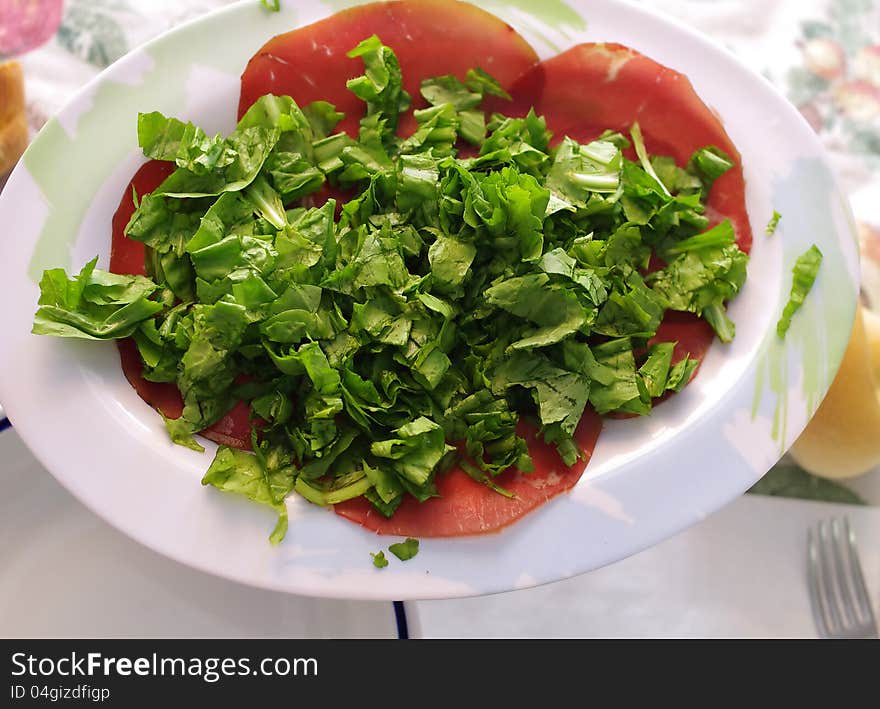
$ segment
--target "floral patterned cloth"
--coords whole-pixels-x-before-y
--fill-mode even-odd
[[[174,26],[231,2],[231,0],[151,0],[147,3],[136,0],[0,0],[0,7],[7,3],[33,7],[48,14],[45,22],[53,22],[51,9],[62,5],[63,9],[50,40],[37,47],[8,42],[18,49],[15,57],[24,68],[28,101],[28,119],[31,129],[35,132],[72,97],[75,92],[102,70],[132,49]],[[0,62],[5,57],[2,25],[5,16],[0,10]],[[42,32],[34,30],[32,34],[34,42],[43,41]]]
[[[774,84],[791,100],[817,132],[826,147],[844,189],[849,193],[859,225],[863,259],[863,297],[870,307],[880,310],[880,0],[640,0],[643,4],[674,17],[713,38]],[[34,133],[90,78],[131,49],[177,24],[231,2],[223,0],[0,0],[0,59],[15,54],[25,69],[29,124]],[[13,32],[9,29],[13,11],[24,18]],[[872,472],[871,489],[879,487],[880,471]]]

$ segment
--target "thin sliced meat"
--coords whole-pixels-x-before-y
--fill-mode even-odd
[[[216,443],[244,450],[252,450],[251,440],[250,407],[245,401],[238,401],[222,418],[201,432],[200,435]]]
[[[717,146],[735,160],[735,167],[715,182],[707,200],[707,214],[714,223],[730,217],[740,249],[750,251],[752,236],[745,204],[745,188],[740,156],[716,114],[702,102],[686,76],[660,64],[634,50],[618,44],[586,43],[574,47],[535,66],[516,82],[511,90],[515,100],[512,109],[522,116],[533,105],[538,113],[545,116],[557,142],[567,135],[581,142],[588,142],[609,128],[628,135],[633,122],[639,122],[649,154],[670,155],[681,165],[685,165],[695,150],[707,146]]]
[[[715,113],[702,102],[687,77],[627,47],[618,44],[584,43],[532,67],[511,89],[515,102],[512,109],[521,115],[534,105],[537,112],[545,116],[557,142],[567,135],[581,142],[588,142],[610,128],[628,135],[633,122],[639,122],[649,154],[670,155],[681,165],[685,165],[695,150],[706,146],[718,146],[735,161],[735,166],[714,183],[707,200],[707,215],[713,225],[730,217],[739,247],[748,254],[753,240],[745,204],[745,187],[740,155]],[[708,323],[689,313],[668,312],[653,342],[678,341],[672,362],[677,362],[686,354],[701,360],[715,337]]]
[[[337,185],[332,185],[325,182],[318,190],[298,200],[296,204],[291,206],[301,206],[306,208],[321,207],[328,201],[332,199],[336,200],[335,213],[337,220],[341,214],[343,205],[350,200],[357,196],[356,190],[352,188],[347,189]]]
[[[144,245],[125,237],[124,230],[134,212],[133,189],[140,197],[153,191],[175,168],[174,163],[161,161],[149,161],[138,170],[125,190],[112,220],[112,235],[110,271],[120,274],[145,275],[144,260],[145,253]],[[141,398],[168,418],[177,418],[181,415],[183,404],[180,393],[176,386],[170,383],[149,382],[142,377],[143,365],[135,343],[129,338],[117,342],[124,375]],[[250,449],[250,425],[248,419],[248,407],[240,401],[234,408],[221,419],[200,434],[211,441],[242,449]]]
[[[177,418],[182,414],[183,402],[180,393],[176,386],[170,383],[150,382],[142,378],[143,365],[137,346],[132,338],[126,338],[117,342],[123,372],[129,382],[145,402],[168,418]]]
[[[655,336],[648,341],[649,346],[655,343],[664,342],[676,342],[672,359],[673,364],[681,360],[687,355],[695,359],[702,360],[714,340],[714,332],[709,324],[694,314],[684,312],[668,311],[665,316]]]
[[[496,77],[502,86],[508,87],[539,59],[534,51],[514,29],[498,18],[470,4],[445,0],[400,0],[395,2],[372,3],[348,9],[311,25],[277,36],[264,45],[249,62],[242,76],[239,117],[263,94],[290,95],[302,106],[317,100],[329,101],[347,115],[337,128],[355,136],[365,105],[346,88],[346,81],[364,73],[362,60],[348,58],[345,54],[364,39],[375,34],[395,51],[401,65],[404,89],[413,97],[413,109],[427,105],[419,94],[421,79],[452,73],[462,79],[470,68],[480,67]],[[405,135],[412,130],[412,118],[402,117],[401,133]]]
[[[129,239],[124,235],[124,231],[135,210],[134,196],[135,192],[139,199],[155,190],[176,168],[174,162],[153,160],[146,163],[139,168],[124,191],[117,209],[112,218],[112,237],[110,263],[110,271],[117,274],[146,275],[145,266],[145,248],[142,243]]]
[[[535,427],[520,423],[519,432],[527,438],[536,473],[525,475],[514,470],[507,471],[495,479],[498,484],[517,495],[512,499],[505,497],[474,480],[457,467],[437,477],[437,488],[440,496],[421,503],[408,496],[391,518],[383,517],[363,496],[334,506],[336,513],[379,534],[418,537],[450,537],[480,534],[499,531],[556,496],[572,488],[580,478],[588,463],[602,427],[602,419],[589,409],[582,418],[575,432],[575,439],[587,455],[587,461],[579,461],[570,468],[564,466],[555,449],[538,438]]]

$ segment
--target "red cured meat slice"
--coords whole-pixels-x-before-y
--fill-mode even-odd
[[[139,168],[124,191],[118,207],[112,218],[112,236],[110,266],[110,271],[119,274],[144,275],[145,248],[143,244],[127,238],[124,234],[124,230],[135,210],[134,193],[140,198],[156,189],[174,170],[176,166],[173,162],[153,160],[148,162]]]
[[[134,211],[133,188],[140,197],[151,192],[176,168],[172,162],[152,161],[142,166],[135,174],[124,192],[119,205],[112,219],[112,235],[110,271],[121,274],[145,275],[143,245],[124,236],[124,229]],[[181,415],[183,404],[181,396],[176,386],[169,383],[149,382],[142,377],[143,366],[134,341],[127,339],[118,342],[122,368],[126,378],[143,400],[169,418],[176,418]],[[201,433],[205,437],[218,443],[244,449],[250,449],[250,427],[248,419],[248,407],[240,401],[233,409],[217,422]]]
[[[676,342],[672,359],[673,365],[688,355],[694,359],[702,360],[714,339],[714,332],[709,324],[694,314],[690,313],[668,311],[665,316],[655,336],[649,340],[649,345],[660,342]]]
[[[480,66],[507,88],[527,69],[539,60],[533,50],[515,30],[498,18],[472,5],[444,0],[401,0],[396,2],[372,3],[345,10],[317,23],[277,36],[264,45],[249,62],[242,76],[239,117],[263,94],[290,95],[302,106],[317,100],[329,101],[347,115],[337,128],[355,136],[365,105],[346,88],[346,81],[363,73],[363,61],[346,57],[346,53],[364,39],[374,34],[395,51],[402,69],[404,89],[413,97],[413,109],[426,106],[419,93],[421,79],[451,73],[463,79],[469,69]],[[401,133],[405,135],[412,130],[412,121],[402,116]]]
[[[406,498],[391,518],[384,518],[363,496],[335,506],[335,511],[342,516],[380,534],[417,537],[451,537],[495,532],[514,522],[554,497],[572,488],[582,475],[587,463],[581,461],[569,468],[564,466],[554,448],[538,438],[535,428],[521,423],[518,430],[528,441],[536,472],[527,476],[511,469],[495,479],[498,484],[517,495],[512,499],[503,496],[474,480],[457,468],[437,477],[437,486],[440,496],[421,503],[410,497]],[[575,432],[575,438],[589,458],[602,427],[602,419],[589,409],[582,418]]]
[[[649,154],[671,155],[682,166],[696,149],[706,146],[717,146],[735,160],[735,167],[715,182],[707,199],[707,215],[713,225],[730,217],[739,247],[748,254],[753,240],[745,204],[745,187],[740,156],[717,116],[699,99],[687,77],[629,48],[616,44],[584,43],[535,66],[516,82],[512,91],[516,103],[511,109],[522,115],[532,106],[546,118],[557,142],[567,135],[581,142],[592,140],[608,127],[628,135],[632,122],[639,121]],[[679,361],[687,352],[695,358],[702,359],[715,336],[709,324],[692,314],[669,312],[652,342],[677,341],[673,362]]]
[[[743,251],[750,251],[752,236],[744,199],[745,188],[740,156],[717,116],[698,97],[686,76],[660,64],[632,49],[617,44],[585,43],[574,47],[535,66],[516,82],[511,90],[515,103],[511,109],[522,115],[531,107],[544,116],[558,143],[566,135],[581,142],[588,142],[609,128],[628,135],[633,122],[639,122],[649,154],[670,155],[681,165],[685,164],[695,150],[707,146],[719,147],[734,160],[736,166],[715,182],[707,200],[707,215],[715,224],[729,216],[734,227],[738,244]]]

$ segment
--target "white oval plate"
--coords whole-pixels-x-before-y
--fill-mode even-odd
[[[294,496],[289,501],[291,521],[286,541],[276,549],[266,540],[274,522],[271,511],[198,484],[214,451],[201,454],[170,444],[160,418],[137,396],[121,374],[115,345],[34,336],[29,333],[38,295],[37,281],[44,267],[77,268],[98,252],[107,267],[111,217],[127,181],[143,159],[136,147],[136,112],[156,110],[196,122],[210,133],[234,128],[240,74],[249,57],[271,36],[314,21],[354,2],[282,2],[281,13],[267,13],[256,0],[248,0],[180,27],[126,56],[94,80],[41,132],[10,179],[0,200],[3,230],[0,397],[21,437],[46,467],[85,505],[137,541],[185,564],[252,585],[310,595],[371,599],[441,598],[489,593],[536,585],[584,572],[632,554],[694,523],[743,492],[765,473],[799,434],[829,386],[847,343],[856,303],[858,258],[852,219],[810,127],[768,83],[702,37],[643,8],[612,0],[519,2],[477,1],[512,24],[546,57],[580,41],[614,41],[629,45],[689,76],[701,97],[718,112],[744,160],[748,206],[755,237],[747,284],[730,309],[738,334],[732,346],[714,345],[693,384],[643,419],[608,422],[588,469],[576,487],[497,535],[424,541],[416,559],[375,570],[368,554],[392,543]],[[825,254],[818,281],[784,341],[775,336],[775,325],[788,294],[794,259],[814,242]],[[784,216],[775,236],[764,236],[764,227],[775,208]]]

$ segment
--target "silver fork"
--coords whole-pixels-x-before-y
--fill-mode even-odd
[[[818,631],[823,638],[836,639],[878,639],[878,629],[859,560],[854,534],[847,517],[821,521],[807,532],[807,558],[809,587],[812,609]]]

